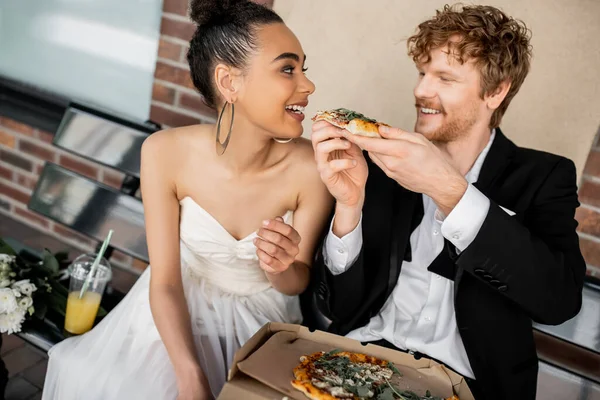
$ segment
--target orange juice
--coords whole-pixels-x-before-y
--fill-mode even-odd
[[[65,321],[65,330],[73,334],[83,334],[91,329],[95,320],[100,303],[102,295],[91,291],[86,291],[81,299],[79,297],[79,292],[71,292],[68,297]]]

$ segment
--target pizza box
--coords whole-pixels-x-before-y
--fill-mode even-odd
[[[292,387],[290,383],[293,378],[293,370],[300,362],[300,356],[323,351],[327,352],[335,349],[366,354],[393,362],[403,376],[397,386],[403,390],[411,390],[419,394],[424,394],[425,390],[430,390],[433,395],[448,397],[456,395],[462,400],[474,400],[465,380],[461,375],[432,360],[422,358],[418,360],[406,353],[370,344],[364,345],[358,341],[341,336],[319,331],[311,331],[304,326],[279,323],[266,323],[236,354],[228,375],[228,379],[217,400],[280,400],[284,399],[307,400],[304,394]]]

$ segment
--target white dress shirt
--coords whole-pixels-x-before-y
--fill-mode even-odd
[[[364,342],[369,342],[383,339],[404,350],[424,353],[446,364],[464,376],[474,377],[462,340],[457,328],[454,306],[454,282],[428,271],[429,266],[444,248],[444,238],[448,239],[456,248],[458,252],[464,251],[476,237],[484,221],[489,209],[490,203],[488,198],[472,185],[477,180],[483,163],[495,136],[495,131],[492,131],[489,142],[465,177],[469,184],[465,193],[451,213],[445,218],[430,197],[423,195],[424,216],[420,224],[411,234],[412,261],[403,261],[400,275],[395,288],[378,314],[370,319],[368,324],[349,333],[348,337]],[[326,239],[323,251],[326,265],[334,275],[341,274],[355,262],[362,246],[362,218],[357,227],[341,239],[335,236],[331,229]]]

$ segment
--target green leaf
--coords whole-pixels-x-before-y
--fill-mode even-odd
[[[377,396],[377,400],[395,400],[394,394],[393,390],[389,387],[385,387]]]
[[[68,252],[66,251],[60,251],[56,253],[55,252],[54,256],[56,260],[60,263],[64,261],[68,260]]]
[[[44,318],[48,309],[47,303],[43,302],[37,302],[39,303],[35,305],[34,316],[35,318],[42,319]]]
[[[50,279],[48,282],[52,288],[52,292],[61,295],[66,298],[68,295],[68,290],[65,286],[53,279]]]
[[[12,247],[7,244],[3,239],[0,239],[0,254],[6,254],[14,256],[16,256],[16,253]]]
[[[339,108],[333,111],[337,112],[345,121],[350,121],[354,119],[359,119],[370,122],[374,123],[378,122],[375,119],[369,118],[362,114],[345,108]]]
[[[355,386],[344,384],[343,386],[344,390],[345,390],[350,393],[354,394],[355,396],[359,396],[357,387]]]
[[[388,364],[388,368],[390,368],[394,374],[396,374],[400,376],[404,376],[403,375],[397,368],[393,363],[389,362]]]
[[[54,292],[52,292],[48,297],[48,304],[50,308],[59,314],[63,316],[67,315],[66,314],[66,307],[67,301],[66,297],[61,295]]]
[[[59,269],[59,264],[57,260],[48,249],[44,249],[43,264],[44,268],[51,272],[53,276],[58,273]]]
[[[357,394],[360,397],[367,397],[370,391],[370,389],[367,385],[356,386]]]
[[[427,389],[425,396],[426,397],[431,397],[431,392],[428,390]]]
[[[407,399],[408,400],[419,400],[426,399],[426,397],[422,397],[417,394],[414,392],[408,390],[406,391],[401,392],[401,395]]]
[[[323,358],[328,358],[342,351],[339,349],[334,349],[329,352],[325,353],[322,357]]]
[[[97,318],[99,317],[103,317],[107,315],[107,311],[102,307],[100,306],[97,313]]]

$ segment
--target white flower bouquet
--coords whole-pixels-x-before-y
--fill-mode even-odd
[[[17,254],[6,242],[0,239],[0,333],[12,334],[21,331],[25,322],[29,319],[43,320],[47,318],[47,311],[53,312],[48,318],[57,325],[62,325],[58,319],[65,317],[68,292],[67,287],[60,282],[60,265],[68,264],[66,253],[58,253],[53,255],[49,250],[45,249],[41,260]],[[101,308],[98,313],[100,317],[107,313]]]
[[[9,335],[16,332],[21,332],[21,326],[27,316],[32,316],[35,311],[34,300],[33,302],[34,293],[38,290],[42,290],[48,293],[52,291],[51,286],[47,283],[47,279],[38,287],[28,279],[21,279],[19,266],[16,255],[2,253],[0,256],[0,333],[8,333]]]
[[[0,254],[0,333],[6,333],[10,334],[21,331],[22,325],[27,315],[32,316],[35,311],[33,296],[38,289],[36,285],[31,283],[30,279],[19,279],[17,259],[16,255],[4,254]],[[50,285],[45,283],[42,290],[51,291]]]

